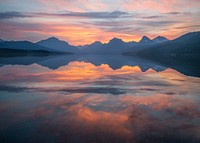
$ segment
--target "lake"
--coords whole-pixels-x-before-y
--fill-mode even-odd
[[[199,68],[195,65],[172,62],[167,63],[152,61],[135,57],[128,57],[120,55],[116,56],[108,55],[64,55],[60,56],[40,57],[20,57],[0,58],[0,143],[14,142],[51,143],[86,143],[187,143],[195,143],[200,142],[200,76]]]

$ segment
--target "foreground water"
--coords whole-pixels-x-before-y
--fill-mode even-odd
[[[32,64],[27,66],[17,64],[13,65],[9,64],[0,66],[0,142],[31,142],[36,143],[40,142],[45,143],[63,142],[78,143],[161,143],[195,143],[200,142],[200,78],[196,77],[187,76],[173,69],[161,67],[157,65],[152,64],[152,68],[137,66],[123,65],[117,68],[113,68],[108,64],[99,64],[98,66],[83,60],[79,61],[72,61],[66,65],[59,66],[55,68],[45,67],[45,62]],[[47,62],[49,65],[53,62]]]

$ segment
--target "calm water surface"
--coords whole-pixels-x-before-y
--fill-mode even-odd
[[[24,65],[2,65],[0,71],[0,143],[8,142],[12,143],[17,142],[31,142],[36,143],[40,142],[57,143],[64,143],[68,142],[73,143],[166,143],[195,143],[200,142],[200,78],[183,75],[170,67],[158,72],[152,69],[146,69],[143,73],[140,67],[125,65],[117,69],[112,69],[107,64],[103,64],[96,66],[88,62],[78,61],[73,61],[68,64],[53,70],[38,64]]]

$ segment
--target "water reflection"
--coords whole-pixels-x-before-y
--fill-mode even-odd
[[[22,65],[16,60],[17,65],[7,65],[0,68],[0,86],[0,111],[1,115],[0,122],[0,142],[44,142],[99,143],[105,143],[109,142],[118,143],[158,143],[179,143],[196,143],[200,141],[200,99],[199,97],[200,91],[199,87],[200,79],[195,77],[186,76],[173,69],[164,67],[152,62],[141,62],[139,66],[129,67],[134,62],[140,63],[137,61],[124,59],[128,65],[124,65],[119,58],[115,61],[108,57],[107,62],[103,62],[97,58],[96,61],[91,58],[78,57],[78,60],[65,60],[61,61],[60,65],[55,65],[56,61],[60,61],[63,57],[54,57],[58,60],[48,59],[43,59],[39,61],[34,60],[34,64],[27,66]],[[57,70],[52,70],[45,67],[48,63],[48,67],[59,66]],[[149,66],[154,68],[152,70],[148,68],[142,72],[142,67]],[[162,72],[155,72],[160,68]],[[50,62],[46,61],[53,60]]]
[[[120,55],[101,55],[85,54],[81,55],[77,54],[73,54],[71,55],[54,55],[52,56],[34,57],[27,56],[23,57],[10,57],[6,58],[4,57],[0,57],[0,68],[1,66],[10,65],[30,65],[35,63],[42,66],[47,67],[54,70],[59,68],[60,67],[68,65],[69,63],[74,61],[85,62],[90,63],[96,66],[101,66],[99,65],[105,64],[107,65],[114,70],[122,68],[124,66],[138,66],[141,70],[143,72],[147,71],[148,69],[152,69],[158,72],[163,71],[169,68],[171,68],[186,75],[198,77],[200,77],[200,65],[197,61],[191,62],[193,61],[187,62],[183,59],[175,59],[169,58],[169,60],[157,59],[156,61],[152,59],[146,59],[136,56],[132,57]]]

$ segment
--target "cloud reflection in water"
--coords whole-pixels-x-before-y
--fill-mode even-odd
[[[200,80],[199,78],[185,76],[171,69],[166,70],[158,73],[152,70],[142,73],[138,67],[131,67],[125,66],[117,70],[113,70],[106,65],[96,66],[88,63],[80,62],[73,62],[68,65],[53,71],[35,64],[27,67],[23,66],[5,66],[1,68],[0,79],[2,82],[0,88],[0,110],[1,114],[0,125],[0,140],[6,142],[22,141],[31,142],[43,142],[47,141],[51,142],[86,142],[90,143],[95,142],[99,143],[104,142],[134,142],[138,143],[149,142],[167,142],[174,143],[181,142],[185,143],[188,142],[195,143],[200,141],[200,112],[199,95],[200,91],[198,87]]]

